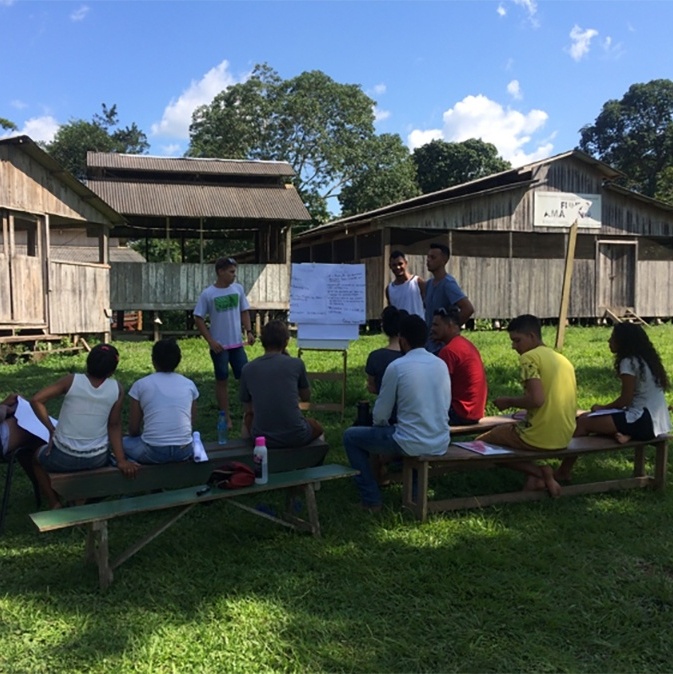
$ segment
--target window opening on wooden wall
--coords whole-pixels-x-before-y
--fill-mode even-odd
[[[14,217],[14,237],[16,252],[31,257],[39,257],[38,234],[38,223],[35,221]]]

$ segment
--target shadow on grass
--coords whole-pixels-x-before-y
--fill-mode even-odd
[[[316,539],[280,529],[221,503],[195,510],[118,569],[110,591],[98,593],[96,569],[82,564],[84,532],[72,531],[39,535],[14,516],[9,536],[3,539],[1,588],[6,636],[25,634],[0,657],[35,658],[49,671],[134,670],[132,663],[152,663],[155,672],[170,669],[210,671],[666,671],[673,649],[665,635],[673,615],[673,544],[669,533],[673,498],[645,491],[505,506],[434,517],[421,526],[399,510],[399,488],[385,492],[386,507],[381,517],[364,514],[354,507],[355,487],[344,483],[325,484],[318,494],[324,538]],[[130,517],[110,523],[111,548],[118,553],[166,515]],[[494,487],[493,479],[512,489],[520,479],[506,470],[441,479],[440,489],[460,490],[462,479],[477,480],[481,489]],[[577,479],[629,468],[616,458],[607,463],[579,463]],[[29,500],[28,484],[23,484],[19,501]]]

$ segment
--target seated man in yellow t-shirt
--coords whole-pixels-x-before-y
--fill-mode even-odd
[[[558,450],[567,447],[575,429],[576,409],[576,385],[574,368],[568,360],[542,342],[540,320],[526,313],[512,320],[507,328],[513,347],[520,355],[521,376],[524,392],[522,396],[497,398],[494,402],[500,411],[512,407],[526,409],[526,415],[523,421],[516,425],[499,426],[481,435],[478,439],[492,444],[524,450]],[[528,475],[525,489],[547,489],[552,497],[559,496],[561,488],[555,479],[551,467],[547,465],[537,465],[532,460],[505,464]]]

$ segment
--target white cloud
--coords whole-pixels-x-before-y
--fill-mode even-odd
[[[193,80],[177,99],[172,99],[165,109],[161,120],[151,126],[151,135],[160,135],[183,139],[187,139],[193,111],[201,105],[210,103],[215,96],[223,90],[239,81],[229,71],[229,62],[225,60],[210,70],[198,81]]]
[[[32,140],[37,141],[51,142],[53,139],[60,125],[54,117],[48,115],[46,116],[32,118],[26,121],[20,129],[4,133],[0,138],[7,138],[22,135],[28,135]]]
[[[375,122],[383,121],[387,119],[391,116],[391,112],[374,106],[374,112]]]
[[[542,130],[548,118],[547,112],[535,109],[525,113],[503,106],[483,95],[469,95],[443,113],[443,129],[415,130],[408,135],[408,145],[413,149],[434,139],[443,139],[450,142],[459,142],[472,138],[478,138],[495,145],[500,155],[516,166],[547,157],[552,153],[553,147],[551,136],[541,141],[533,139],[533,135]],[[530,145],[534,146],[530,149],[525,148]]]
[[[502,4],[499,4],[496,10],[499,16],[503,17],[507,14],[507,10],[505,8]]]
[[[624,51],[622,43],[615,43],[611,37],[607,36],[602,43],[602,47],[604,52],[604,56],[608,59],[614,60],[618,59],[623,55]]]
[[[78,22],[83,20],[89,12],[90,8],[86,5],[81,5],[77,10],[73,11],[70,15],[70,19],[73,21]]]
[[[182,156],[182,148],[180,144],[176,143],[164,145],[160,145],[161,156]]]
[[[10,105],[14,108],[20,110],[24,109],[29,106],[24,102],[18,99],[15,99],[10,101]]]
[[[537,0],[513,0],[514,4],[521,7],[525,10],[528,19],[533,27],[535,28],[539,27],[539,22],[536,15],[537,13]]]
[[[514,79],[508,83],[507,88],[507,92],[516,100],[520,100],[523,96],[521,89],[520,84],[518,80]]]
[[[569,35],[571,40],[571,44],[568,50],[572,59],[578,62],[587,54],[590,48],[591,40],[598,35],[598,31],[594,29],[590,29],[582,30],[576,23],[571,30]]]
[[[434,140],[443,139],[444,137],[441,129],[432,129],[428,130],[413,130],[408,136],[408,145],[411,150],[426,144]]]
[[[382,95],[386,93],[387,89],[386,84],[382,83],[380,83],[375,85],[372,89],[372,93],[375,95]]]

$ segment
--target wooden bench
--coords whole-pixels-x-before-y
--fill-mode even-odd
[[[209,458],[207,462],[187,461],[183,462],[140,466],[134,479],[125,478],[115,466],[109,466],[98,469],[68,473],[50,473],[51,486],[65,502],[94,498],[136,494],[157,489],[172,489],[202,484],[206,482],[213,468],[229,460],[240,461],[252,466],[252,443],[247,440],[231,440],[225,445],[219,445],[215,442],[203,443]],[[297,448],[272,449],[268,451],[270,473],[285,472],[305,467],[312,467],[323,463],[329,447],[325,440],[316,440],[306,446]]]
[[[85,524],[88,531],[86,547],[86,560],[97,563],[100,588],[105,589],[112,583],[114,570],[182,517],[198,504],[220,500],[224,500],[246,511],[287,527],[310,532],[315,536],[321,536],[314,485],[327,481],[356,475],[357,471],[345,466],[332,464],[270,475],[267,485],[257,485],[235,490],[209,488],[206,492],[203,486],[186,488],[86,505],[39,512],[29,515],[41,533]],[[108,538],[108,521],[114,519],[133,514],[174,508],[179,510],[110,562]],[[238,501],[238,497],[266,492],[284,489],[286,496],[285,512],[279,517],[258,510]],[[303,492],[308,520],[300,519],[293,511],[293,498],[298,490]]]
[[[500,425],[517,423],[518,419],[514,418],[513,414],[504,414],[502,415],[487,416],[480,419],[478,423],[468,425],[454,426],[450,426],[450,434],[452,439],[471,436],[483,433],[495,427]],[[389,472],[385,473],[385,477],[386,483],[398,483],[403,481],[404,470],[401,474],[399,470],[396,472]],[[413,457],[402,457],[403,464]]]
[[[491,468],[512,461],[561,459],[572,456],[583,456],[600,453],[629,450],[634,450],[633,477],[562,486],[562,495],[588,494],[635,487],[650,487],[660,490],[665,488],[669,437],[665,436],[649,441],[636,441],[620,444],[610,437],[591,436],[572,439],[567,448],[559,451],[513,451],[508,454],[496,456],[483,456],[451,444],[446,454],[439,456],[404,457],[403,466],[403,503],[420,521],[425,521],[429,513],[486,506],[499,503],[509,503],[539,500],[549,497],[546,491],[520,491],[478,496],[458,497],[433,501],[428,499],[428,485],[430,477],[456,471]],[[654,447],[654,475],[645,475],[645,449],[649,446]]]

